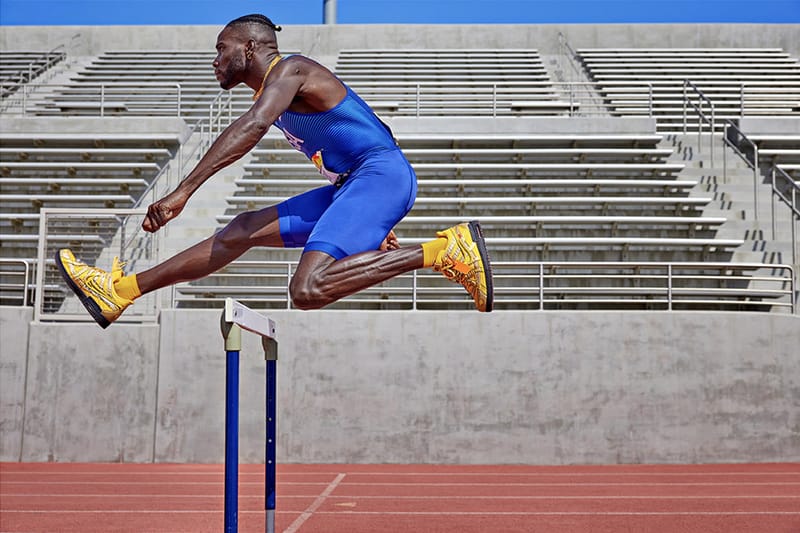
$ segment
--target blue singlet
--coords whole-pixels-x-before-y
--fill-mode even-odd
[[[292,197],[277,205],[281,237],[286,247],[304,247],[304,251],[321,251],[339,259],[368,250],[376,250],[389,232],[410,210],[416,198],[416,175],[396,143],[390,130],[357,94],[344,83],[347,93],[343,100],[329,111],[308,114],[285,111],[273,125],[282,130],[291,145],[306,155],[332,184]]]

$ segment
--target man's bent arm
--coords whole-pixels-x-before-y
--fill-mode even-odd
[[[238,160],[255,147],[281,113],[286,110],[297,92],[300,80],[290,78],[289,80],[279,80],[269,86],[262,95],[247,112],[230,124],[213,143],[207,152],[196,166],[178,186],[176,191],[187,199],[209,178],[217,172]]]
[[[178,186],[176,192],[180,192],[187,199],[209,178],[220,170],[237,161],[256,146],[259,141],[267,132],[271,124],[260,119],[252,113],[252,108],[228,126],[212,144],[210,148],[194,168]]]

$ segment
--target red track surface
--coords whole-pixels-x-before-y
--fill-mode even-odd
[[[313,465],[278,465],[277,531],[292,533],[346,533],[413,532],[436,533],[571,532],[800,533],[800,464],[738,464],[730,465],[535,467],[531,466]],[[1,463],[0,468],[0,531],[4,533],[41,532],[76,533],[139,533],[220,532],[223,528],[223,466],[217,465]],[[239,532],[264,532],[263,465],[245,465],[240,468]]]

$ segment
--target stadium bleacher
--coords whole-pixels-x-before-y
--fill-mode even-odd
[[[531,115],[555,115],[568,114],[579,105],[564,99],[555,88],[537,50],[525,49],[407,50],[340,50],[336,65],[336,73],[380,113],[389,116],[446,116],[454,114],[484,116]]]
[[[209,107],[220,92],[218,81],[214,78],[212,64],[214,53],[158,50],[139,50],[131,51],[115,50],[103,53],[71,76],[69,81],[56,89],[51,97],[39,102],[31,111],[40,116],[66,115],[75,116],[151,116],[155,115],[178,116],[191,120],[208,117]],[[251,91],[237,87],[233,92],[233,113],[240,114],[251,105]]]
[[[0,136],[0,252],[0,259],[6,260],[0,271],[0,278],[9,291],[14,292],[7,278],[18,279],[17,270],[24,264],[31,282],[38,258],[40,211],[44,206],[74,209],[128,207],[134,206],[179,148],[178,135],[152,134],[86,134],[42,133],[20,134],[3,132]],[[121,222],[117,217],[109,216],[88,227],[77,221],[48,229],[46,246],[74,248],[87,258],[97,258],[112,242]],[[10,299],[7,294],[2,301]]]
[[[521,301],[513,285],[519,282],[518,265],[592,262],[606,264],[659,262],[665,264],[704,262],[727,264],[740,256],[753,261],[753,254],[741,254],[748,233],[731,232],[731,215],[718,210],[718,197],[697,167],[701,152],[688,156],[657,131],[606,133],[578,131],[565,134],[464,132],[455,127],[447,133],[401,132],[397,138],[418,174],[419,194],[414,210],[396,229],[405,245],[424,241],[442,227],[467,218],[482,220],[494,258],[500,265],[498,308],[513,308]],[[582,110],[564,94],[536,49],[347,49],[338,51],[335,71],[382,114],[391,117],[472,117],[489,120],[513,120],[521,116],[570,116]],[[602,99],[608,116],[654,116],[660,132],[682,129],[685,79],[690,78],[714,103],[718,119],[737,118],[745,114],[796,115],[800,84],[798,62],[781,49],[585,49],[577,50]],[[38,239],[38,210],[42,207],[132,207],[165,164],[175,157],[179,143],[174,139],[51,135],[46,138],[13,133],[0,139],[3,259],[34,260]],[[31,109],[36,116],[179,116],[191,121],[208,119],[210,103],[221,94],[210,68],[214,53],[170,50],[109,50],[82,64],[47,98],[37,100]],[[265,207],[323,182],[304,158],[281,140],[264,139],[243,166],[215,217],[220,227],[245,210]],[[287,306],[286,285],[260,289],[253,283],[264,280],[257,270],[272,262],[284,284],[298,255],[295,250],[252,250],[236,263],[207,279],[177,286],[174,304],[187,307],[217,305],[223,294],[248,299],[247,293],[265,291],[267,301]],[[95,258],[109,241],[108,231],[98,239],[67,227],[47,232],[46,250],[66,241]],[[793,176],[797,176],[796,146],[782,137],[758,139],[762,155]],[[384,307],[405,280],[386,283],[347,300],[342,307]],[[592,285],[581,277],[582,296],[613,306],[620,295],[656,299],[623,289],[622,283]],[[439,281],[421,274],[418,289],[433,291],[432,306],[462,306],[465,298]],[[235,91],[227,113],[233,118],[250,105],[250,91]],[[554,298],[569,308],[573,288],[564,284]],[[759,268],[737,269],[736,289],[742,291],[740,275]],[[769,298],[763,290],[742,300]],[[402,308],[409,300],[398,296],[396,303]],[[699,300],[713,301],[713,290]]]
[[[62,46],[47,52],[0,50],[0,98],[7,98],[17,91],[23,85],[32,81],[57,64],[65,59],[66,53]]]
[[[682,131],[687,94],[685,80],[692,82],[714,106],[717,119],[735,119],[745,115],[782,116],[800,116],[800,62],[781,49],[759,48],[646,48],[578,49],[577,53],[591,80],[597,83],[599,92],[614,116],[651,115],[657,117],[661,131]],[[700,98],[689,89],[689,96],[693,101],[700,102]]]

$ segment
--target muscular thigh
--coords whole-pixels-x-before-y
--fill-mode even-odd
[[[416,176],[400,151],[392,151],[375,158],[360,167],[334,195],[331,204],[322,214],[307,239],[304,251],[320,251],[338,259],[369,250],[376,250],[389,232],[410,211],[416,196]]]
[[[311,190],[286,200],[277,205],[280,235],[285,247],[304,247],[309,236],[322,215],[330,207],[336,188],[331,185]]]

